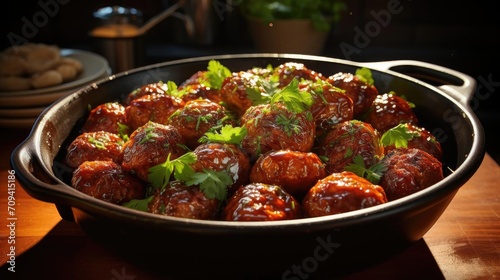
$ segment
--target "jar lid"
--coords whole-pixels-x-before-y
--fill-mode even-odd
[[[101,20],[105,23],[114,23],[112,24],[129,23],[138,25],[142,24],[142,12],[134,8],[128,7],[130,8],[119,6],[106,6],[108,7],[103,7],[97,10],[93,14],[94,18]]]

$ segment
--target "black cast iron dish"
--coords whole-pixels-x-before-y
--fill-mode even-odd
[[[12,154],[11,163],[22,186],[34,198],[55,204],[64,219],[76,222],[88,235],[113,248],[139,256],[151,268],[160,266],[171,274],[180,273],[178,264],[195,263],[198,268],[204,264],[211,271],[249,268],[258,271],[277,273],[288,279],[300,272],[311,274],[323,269],[332,274],[360,264],[366,259],[379,259],[395,248],[402,248],[420,239],[433,225],[443,212],[461,186],[475,173],[484,156],[484,135],[480,123],[468,105],[475,89],[475,81],[465,74],[432,64],[416,61],[393,61],[369,63],[359,63],[317,56],[264,54],[244,54],[205,57],[179,60],[150,66],[115,75],[82,89],[59,100],[42,113],[29,136]],[[205,70],[210,59],[216,59],[232,71],[245,70],[255,66],[266,67],[269,63],[274,66],[291,61],[303,63],[309,68],[328,75],[341,71],[354,73],[358,67],[371,68],[376,86],[381,94],[392,90],[404,95],[416,105],[414,109],[422,124],[436,135],[444,149],[445,179],[427,189],[401,199],[366,209],[331,216],[285,221],[263,222],[234,222],[189,220],[140,212],[94,199],[68,186],[68,172],[58,158],[60,150],[80,127],[88,112],[89,105],[93,107],[106,102],[118,100],[139,86],[161,80],[180,83],[199,70]],[[162,257],[156,262],[152,261],[151,252],[159,252]],[[207,273],[202,269],[191,269],[201,274]],[[425,83],[415,76],[428,79]],[[293,265],[303,270],[292,270]]]

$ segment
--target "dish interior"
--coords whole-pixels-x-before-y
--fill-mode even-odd
[[[127,255],[141,253],[174,251],[180,255],[193,256],[194,252],[212,252],[222,250],[227,253],[223,256],[224,261],[243,263],[238,260],[244,257],[252,259],[256,256],[273,262],[273,269],[286,269],[294,261],[301,261],[323,241],[338,244],[339,248],[331,259],[342,262],[354,259],[359,262],[362,254],[372,253],[379,257],[382,251],[391,255],[389,248],[399,248],[397,244],[407,244],[421,238],[438,219],[462,184],[466,182],[478,167],[482,159],[482,152],[481,133],[472,114],[466,112],[460,104],[428,84],[390,71],[371,69],[379,93],[394,91],[404,95],[416,105],[414,109],[422,125],[435,134],[443,146],[445,179],[423,191],[395,201],[352,212],[322,217],[282,221],[245,223],[241,222],[205,221],[164,216],[142,212],[111,204],[88,196],[70,187],[71,173],[64,165],[65,148],[78,134],[91,108],[106,102],[121,101],[133,90],[143,85],[159,81],[173,81],[179,84],[198,71],[206,69],[209,59],[216,59],[232,71],[245,70],[254,67],[276,66],[289,61],[302,63],[310,69],[329,76],[341,71],[353,73],[364,64],[331,59],[296,55],[229,55],[181,60],[149,66],[113,76],[80,90],[61,99],[44,112],[35,125],[31,139],[35,158],[29,160],[30,170],[43,184],[34,183],[26,179],[27,190],[39,199],[55,203],[63,219],[74,221],[91,237]],[[21,152],[15,156],[25,161],[30,156]],[[207,257],[213,263],[213,258],[207,253],[200,253],[199,257]],[[145,238],[155,242],[152,246],[145,246]],[[284,266],[278,266],[276,257],[282,260]],[[231,258],[238,253],[238,258]]]

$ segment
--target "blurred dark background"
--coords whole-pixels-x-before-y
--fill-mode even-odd
[[[487,152],[500,163],[500,148],[497,144],[500,140],[496,130],[500,121],[500,111],[497,106],[500,101],[500,72],[498,63],[500,62],[500,18],[492,2],[483,1],[460,3],[455,1],[407,0],[354,0],[346,2],[348,10],[332,30],[322,55],[362,62],[405,59],[412,59],[440,65],[468,74],[478,81],[478,87],[471,103],[471,107],[479,118],[485,128]],[[144,22],[176,2],[167,0],[125,1],[29,0],[27,1],[6,1],[3,5],[7,5],[1,27],[3,35],[1,39],[2,49],[13,44],[12,37],[38,43],[56,44],[63,48],[93,49],[88,33],[96,23],[91,14],[100,7],[118,5],[126,7],[134,7],[142,11]],[[237,7],[242,0],[215,0],[204,8],[215,15],[215,20],[211,30],[210,40],[203,42],[193,42],[186,39],[183,22],[178,17],[169,17],[149,31],[144,38],[145,46],[145,58],[143,65],[182,58],[215,54],[256,52],[245,22]],[[401,13],[392,15],[389,22],[358,52],[346,55],[339,46],[342,43],[354,44],[355,27],[363,29],[370,21],[375,21],[373,13],[387,9],[387,4],[398,2],[403,9]],[[30,23],[34,27],[30,30],[26,29]]]

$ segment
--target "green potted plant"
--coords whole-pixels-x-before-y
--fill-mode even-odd
[[[282,52],[295,53],[318,54],[322,51],[325,42],[333,24],[339,21],[342,14],[346,9],[345,3],[341,0],[243,0],[241,3],[241,12],[245,16],[249,30],[256,48],[262,52]]]

